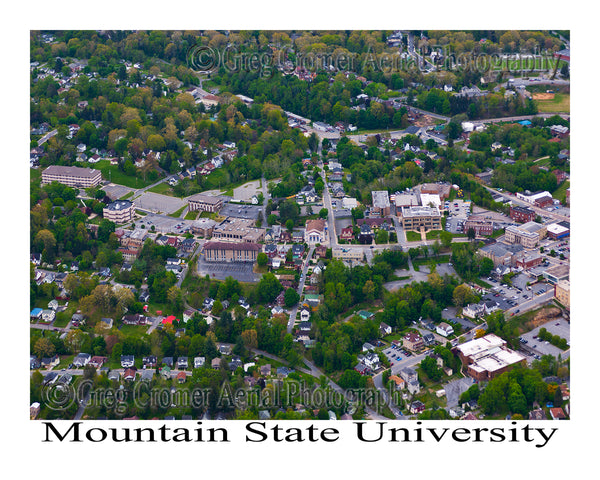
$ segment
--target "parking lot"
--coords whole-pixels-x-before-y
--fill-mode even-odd
[[[150,192],[144,192],[142,195],[134,200],[135,206],[142,209],[157,213],[165,213],[167,214],[172,213],[187,205],[187,202],[179,198],[159,194]]]
[[[205,262],[203,255],[199,255],[198,260],[198,271],[199,275],[203,276],[208,274],[211,279],[224,280],[229,276],[241,282],[252,283],[257,282],[260,275],[253,273],[253,263],[231,262],[232,263],[218,262]]]
[[[123,197],[128,193],[134,191],[135,189],[128,187],[112,183],[109,184],[104,186],[103,185],[102,189],[111,200],[116,200]]]
[[[559,355],[564,359],[569,356],[569,351],[564,351],[546,341],[542,341],[537,337],[541,328],[545,328],[550,334],[559,336],[570,342],[570,324],[564,318],[558,318],[550,321],[520,336],[523,340],[521,343],[523,350],[531,353],[530,357],[534,358],[549,354],[556,357]]]
[[[486,281],[492,285],[492,290],[481,298],[484,301],[495,301],[498,305],[500,309],[505,310],[515,307],[540,295],[553,288],[552,286],[546,283],[537,283],[527,288],[526,283],[529,279],[524,275],[513,276],[513,286],[509,286],[499,281],[489,278]]]
[[[140,228],[143,224],[145,229],[150,231],[153,226],[156,233],[166,233],[183,234],[191,227],[192,221],[186,221],[179,218],[170,217],[165,215],[152,214],[148,214],[135,222],[136,228]]]
[[[386,356],[389,361],[391,366],[397,365],[401,361],[409,357],[410,353],[395,345],[391,345],[382,351]]]

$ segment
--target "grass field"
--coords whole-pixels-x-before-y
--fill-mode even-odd
[[[420,241],[421,239],[421,237],[420,233],[415,232],[411,231],[406,231],[406,237],[407,241]]]
[[[132,188],[140,188],[145,187],[153,183],[153,181],[144,181],[143,177],[129,176],[120,170],[117,165],[111,165],[109,160],[101,160],[96,164],[96,168],[102,172],[102,179],[109,180],[114,183]]]
[[[174,196],[173,191],[171,187],[168,183],[164,182],[161,183],[157,185],[156,185],[148,190],[148,192],[150,192],[165,195]]]
[[[540,113],[557,112],[570,113],[570,94],[562,93],[556,93],[553,99],[549,100],[534,100],[534,101]]]
[[[552,194],[553,198],[557,199],[564,203],[566,198],[566,191],[570,186],[570,182],[567,180],[562,183]]]

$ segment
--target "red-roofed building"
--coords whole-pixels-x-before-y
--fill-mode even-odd
[[[176,317],[172,315],[168,316],[162,320],[162,324],[172,324],[176,319]]]
[[[566,416],[562,408],[558,407],[554,407],[556,408],[550,408],[550,413],[553,420],[565,420]]]

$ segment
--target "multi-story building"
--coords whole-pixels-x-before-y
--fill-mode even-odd
[[[390,203],[389,196],[387,191],[372,191],[372,199],[373,203],[372,212],[373,214],[381,216],[388,216],[390,213]]]
[[[102,180],[102,176],[100,170],[70,166],[51,165],[42,172],[42,184],[48,184],[54,181],[56,181],[70,187],[88,188],[97,186]]]
[[[506,347],[506,341],[493,334],[489,334],[479,338],[466,342],[453,348],[453,352],[458,355],[462,363],[466,368],[466,373],[478,381],[488,381],[509,370],[516,365],[526,365],[526,358],[520,354]]]
[[[107,205],[103,210],[103,217],[115,223],[126,223],[132,221],[134,217],[134,205],[131,201],[127,200],[117,200]]]
[[[520,226],[510,226],[505,229],[505,241],[512,244],[519,244],[526,248],[534,248],[542,238],[544,238],[546,234],[546,228],[545,226],[535,222],[529,222]]]
[[[413,332],[408,332],[403,338],[403,343],[404,347],[413,352],[419,351],[424,348],[424,344],[422,336],[420,334]]]
[[[256,243],[262,242],[264,240],[265,230],[261,228],[254,228],[255,222],[252,220],[229,217],[222,222],[214,227],[212,233],[212,238],[224,242],[233,242]]]
[[[516,198],[523,200],[540,208],[544,208],[548,206],[553,205],[554,201],[553,197],[549,192],[545,191],[541,191],[533,193],[528,193],[527,191],[524,193],[516,193]]]
[[[526,223],[535,220],[536,214],[533,210],[528,207],[515,206],[511,205],[509,214],[511,219],[522,223]]]
[[[355,261],[359,262],[364,260],[364,254],[361,248],[354,248],[334,247],[332,250],[332,258],[337,259],[348,261]]]
[[[493,222],[491,221],[475,218],[469,218],[464,225],[464,231],[467,232],[471,229],[473,229],[476,236],[487,236],[492,235],[493,231]]]
[[[198,210],[203,211],[214,213],[220,211],[223,205],[223,201],[222,197],[208,195],[200,193],[190,196],[188,199],[189,210],[192,211]]]
[[[309,220],[306,222],[305,237],[308,244],[313,245],[323,243],[325,240],[325,220],[321,219],[316,219],[312,220]]]
[[[438,194],[441,200],[445,200],[449,197],[451,185],[446,183],[426,183],[418,187],[421,194]]]
[[[554,296],[558,302],[567,308],[570,308],[570,284],[569,280],[559,280],[554,286]]]
[[[556,285],[557,284],[562,281],[569,280],[570,272],[569,265],[556,265],[551,267],[544,271],[542,275],[548,282]]]
[[[196,235],[206,238],[211,238],[214,229],[216,225],[216,221],[206,218],[202,218],[195,220],[192,224],[192,232]]]
[[[204,260],[210,262],[256,262],[257,254],[262,251],[261,246],[254,243],[240,243],[213,241],[209,241],[203,245]]]
[[[422,227],[426,230],[441,230],[441,216],[440,211],[436,208],[422,206],[420,207],[403,207],[401,210],[401,219],[402,227],[406,230],[419,231]]]

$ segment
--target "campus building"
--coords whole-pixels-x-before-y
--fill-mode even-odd
[[[373,202],[372,213],[376,215],[383,216],[389,216],[390,212],[390,201],[389,196],[387,191],[372,191],[372,200]]]
[[[474,218],[470,218],[465,222],[464,227],[464,231],[467,232],[471,229],[473,229],[476,236],[487,236],[492,235],[493,231],[493,222],[481,219]]]
[[[88,188],[97,186],[102,180],[102,176],[100,170],[70,166],[51,165],[42,172],[42,184],[48,184],[55,181],[70,187]]]
[[[115,223],[124,223],[131,222],[134,217],[134,205],[131,201],[127,200],[117,200],[107,205],[103,210],[103,218],[109,220]]]
[[[506,341],[502,339],[494,334],[489,334],[479,338],[466,342],[453,348],[453,352],[458,355],[462,363],[466,368],[466,373],[477,381],[488,381],[496,377],[509,370],[516,365],[526,365],[526,358],[522,355],[506,347]]]
[[[229,217],[213,228],[212,235],[213,239],[223,242],[232,242],[257,243],[264,241],[265,230],[261,228],[254,228],[255,223],[253,220]]]
[[[422,227],[426,230],[439,230],[442,228],[441,223],[441,216],[440,211],[436,208],[422,206],[420,207],[403,207],[401,210],[401,222],[404,230],[415,231],[419,231]]]
[[[188,200],[189,210],[193,211],[197,210],[215,213],[220,211],[223,205],[223,199],[220,197],[203,194],[196,194],[189,197]]]
[[[509,214],[511,219],[522,223],[526,223],[535,220],[536,214],[533,210],[528,207],[515,206],[511,205]]]
[[[256,262],[257,254],[263,250],[260,245],[253,243],[238,243],[214,241],[210,241],[205,243],[203,248],[204,258],[206,262]]]
[[[545,226],[535,222],[529,222],[520,226],[510,226],[505,229],[505,241],[512,244],[519,244],[526,248],[534,248],[542,238],[544,238],[546,234],[546,228]]]

